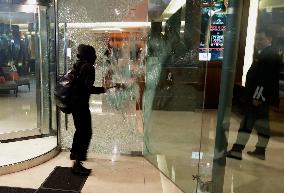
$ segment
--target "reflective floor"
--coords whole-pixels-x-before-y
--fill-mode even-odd
[[[92,154],[89,154],[89,159],[85,162],[85,166],[93,169],[93,171],[87,180],[81,192],[84,193],[111,193],[115,192],[124,193],[182,193],[178,188],[148,162],[143,157],[111,156],[100,156]],[[20,187],[37,189],[44,181],[56,166],[60,166],[71,167],[73,162],[69,160],[69,153],[63,152],[53,159],[39,166],[20,172],[2,176],[0,176],[0,186]]]
[[[149,132],[150,137],[148,140],[148,151],[151,152],[147,157],[150,161],[159,167],[161,171],[174,181],[186,192],[194,192],[196,181],[192,181],[192,175],[200,175],[203,182],[210,181],[212,176],[212,170],[216,123],[217,114],[216,110],[206,110],[202,117],[200,112],[178,112],[158,111],[152,112],[153,121],[151,122],[152,126]],[[253,132],[243,153],[243,161],[227,159],[227,164],[225,169],[224,186],[224,193],[261,193],[284,192],[284,186],[280,184],[284,179],[283,173],[284,169],[283,161],[284,159],[284,126],[283,113],[276,112],[271,109],[271,137],[268,146],[266,156],[266,160],[258,160],[247,155],[246,152],[254,149],[257,139],[256,133]],[[230,124],[230,129],[228,141],[229,143],[228,149],[230,149],[236,138],[241,118],[240,115],[232,113]],[[198,152],[200,138],[201,140],[201,154],[200,164],[198,161],[199,156]],[[202,127],[202,132],[200,132],[200,127]]]
[[[8,133],[23,130],[28,130],[33,129],[37,127],[37,110],[36,103],[35,84],[35,80],[33,76],[29,77],[31,85],[30,92],[27,85],[23,85],[18,87],[18,94],[17,98],[12,92],[13,91],[3,93],[3,91],[0,95],[0,104],[1,108],[0,115],[0,134]]]
[[[152,133],[152,137],[149,141],[152,148],[150,151],[156,154],[148,157],[152,162],[157,164],[160,169],[175,182],[188,190],[195,192],[196,181],[192,181],[192,175],[198,174],[198,155],[195,154],[199,151],[200,129],[194,129],[188,130],[189,123],[192,128],[199,128],[202,124],[202,143],[201,150],[203,154],[200,164],[200,173],[203,180],[210,180],[212,171],[213,150],[215,138],[216,116],[216,110],[206,110],[201,118],[200,112],[179,112],[159,111],[153,112],[153,116],[159,117],[152,124],[156,125],[155,129]],[[281,184],[284,179],[283,173],[284,169],[283,161],[284,159],[283,114],[271,110],[271,127],[272,135],[267,149],[266,160],[262,161],[248,156],[246,152],[254,149],[257,138],[255,133],[252,134],[243,154],[243,161],[227,159],[224,188],[224,193],[261,193],[284,192],[284,186]],[[94,172],[89,178],[83,189],[83,193],[110,192],[116,186],[122,192],[151,192],[155,193],[164,192],[172,193],[178,190],[147,161],[141,158],[131,158],[127,157],[112,163],[111,159],[116,159],[116,157],[106,159],[90,154],[90,159],[86,162],[86,166],[94,169]],[[13,174],[0,177],[0,186],[16,186],[30,188],[37,188],[44,180],[56,165],[67,166],[71,166],[72,162],[68,158],[68,153],[64,153],[47,163],[29,170]],[[56,139],[50,140],[44,138],[34,140],[22,141],[4,144],[0,144],[1,154],[1,164],[4,165],[16,159],[25,159],[29,156],[34,156],[37,151],[34,147],[38,147],[39,152],[48,146],[45,140],[56,143]],[[241,117],[236,114],[232,114],[229,136],[229,149],[235,140]],[[171,125],[178,125],[179,130],[173,130]],[[39,173],[40,175],[35,176],[34,173]],[[129,183],[134,186],[126,185]],[[34,177],[36,182],[32,181]],[[43,145],[42,149],[39,145]],[[22,148],[20,152],[18,148]],[[97,138],[94,140],[101,140]],[[167,189],[168,185],[170,190]]]
[[[89,152],[87,163],[85,161],[85,166],[93,169],[93,173],[88,178],[83,188],[82,193],[112,193],[114,189],[121,193],[182,193],[179,189],[147,161],[143,157],[113,156],[96,155]],[[242,161],[227,159],[227,163],[224,188],[224,193],[262,193],[283,192],[284,189],[282,185],[284,168],[283,161],[284,142],[279,138],[273,137],[270,142],[267,156],[267,160],[263,161],[252,158],[248,156],[244,153]],[[5,186],[29,188],[37,189],[53,170],[55,166],[60,166],[71,167],[73,162],[69,160],[69,152],[63,152],[58,156],[51,160],[39,166],[23,171],[7,175],[0,176],[0,186]],[[185,169],[184,166],[191,167],[186,170],[194,170],[195,167],[194,160],[187,164],[181,158],[180,161],[175,160],[175,165],[181,165],[175,168],[178,170]],[[163,154],[155,158],[159,161],[159,166],[166,168],[168,164]],[[257,136],[253,135],[246,150],[252,149]],[[5,149],[6,153],[1,153],[1,161],[9,158],[2,155],[7,155],[8,148],[3,148],[3,144],[1,144],[1,152]],[[184,177],[185,183],[192,184],[194,190],[194,184]],[[180,175],[176,173],[176,179],[181,179]],[[27,149],[32,149],[25,146],[25,151],[27,154]],[[37,142],[37,146],[40,144],[47,144]],[[17,151],[19,156],[21,156],[20,151]],[[233,141],[235,136],[230,137]],[[32,152],[35,153],[35,147]]]
[[[270,118],[271,136],[266,153],[266,160],[260,160],[256,158],[250,156],[245,152],[254,150],[257,140],[257,136],[255,132],[251,136],[247,145],[243,153],[243,160],[240,161],[232,159],[227,159],[227,164],[226,168],[225,179],[224,192],[245,193],[265,193],[284,192],[284,188],[283,184],[284,176],[283,174],[284,170],[283,159],[284,161],[284,117],[283,112],[279,113],[272,110],[270,112]],[[237,135],[236,130],[230,132],[229,142],[230,142],[229,149],[235,140]],[[238,129],[238,124],[234,129]]]

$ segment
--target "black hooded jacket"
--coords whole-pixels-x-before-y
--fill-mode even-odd
[[[281,59],[278,54],[277,50],[270,46],[262,49],[260,53],[256,53],[254,59],[253,63],[248,72],[246,78],[246,86],[245,84],[246,92],[246,98],[248,103],[251,103],[256,92],[257,87],[263,87],[262,95],[266,100],[261,102],[269,103],[270,105],[277,106],[279,105],[279,78],[281,62]]]
[[[73,67],[76,73],[78,73],[78,77],[76,85],[77,87],[76,94],[77,92],[78,101],[78,105],[87,104],[89,103],[90,94],[98,94],[105,93],[105,88],[103,87],[96,87],[94,86],[95,76],[95,69],[92,63],[86,60],[81,60],[79,59],[74,65]]]

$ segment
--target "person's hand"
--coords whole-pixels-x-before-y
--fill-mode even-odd
[[[253,105],[256,107],[257,107],[262,104],[262,102],[254,99],[253,101]]]
[[[115,83],[114,87],[120,89],[125,89],[126,87],[126,85],[122,83]]]

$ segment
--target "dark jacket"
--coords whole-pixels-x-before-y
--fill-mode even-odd
[[[89,102],[90,94],[98,94],[105,93],[105,91],[104,87],[96,87],[94,86],[95,76],[95,69],[92,63],[82,60],[78,60],[74,65],[73,67],[78,74],[77,89],[76,91],[78,95],[78,103],[79,105],[84,104],[88,104]]]
[[[262,95],[265,99],[265,101],[258,99],[265,103],[269,103],[270,105],[277,106],[279,105],[279,78],[281,62],[281,59],[276,50],[270,46],[262,49],[260,53],[256,53],[254,59],[253,63],[248,72],[246,78],[246,86],[245,84],[246,92],[246,100],[249,104],[253,101],[257,88],[263,87]]]

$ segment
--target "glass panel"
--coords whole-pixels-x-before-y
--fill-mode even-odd
[[[254,0],[250,1],[244,1],[243,8],[243,17],[241,17],[240,42],[239,52],[235,74],[236,77],[232,102],[232,113],[224,118],[231,121],[229,132],[228,143],[227,164],[225,168],[225,172],[223,192],[256,192],[260,193],[275,192],[283,192],[284,188],[281,184],[284,178],[282,173],[284,156],[283,152],[284,146],[284,113],[283,65],[284,31],[284,25],[283,21],[284,5],[283,1],[271,0]],[[220,92],[226,92],[225,89]]]
[[[145,157],[156,166],[185,192],[208,192],[211,185],[214,145],[215,126],[216,122],[221,70],[223,55],[223,35],[226,25],[225,6],[224,1],[170,1],[164,2],[152,0],[149,7],[149,19],[156,21],[151,23],[151,31],[149,35],[146,74],[146,88],[144,98]]]
[[[0,139],[3,144],[9,142],[17,141],[24,137],[33,138],[47,137],[43,139],[49,141],[47,146],[40,149],[40,155],[57,146],[57,132],[56,115],[54,112],[54,103],[51,99],[51,88],[54,84],[55,80],[55,63],[51,56],[55,56],[54,10],[53,3],[48,7],[43,6],[23,4],[13,4],[13,2],[2,2],[0,9],[0,103],[1,107],[0,122]],[[12,163],[32,158],[24,154],[24,157],[18,156],[12,159]],[[10,152],[9,157],[13,152]],[[42,152],[43,148],[45,152]]]
[[[36,78],[35,71],[36,47],[35,30],[33,28],[36,23],[37,13],[36,6],[33,11],[29,13],[19,12],[9,12],[9,9],[5,11],[1,9],[1,57],[0,55],[1,74],[2,82],[0,86],[1,98],[1,102],[2,116],[0,125],[2,134],[5,133],[15,132],[21,130],[29,130],[39,127],[38,122],[36,96]]]
[[[96,86],[108,86],[117,83],[123,83],[127,86],[125,90],[110,89],[106,94],[100,95],[92,95],[90,99],[90,108],[92,116],[93,136],[89,149],[90,151],[103,154],[141,154],[143,141],[142,136],[143,130],[141,104],[142,93],[144,88],[144,81],[145,71],[144,59],[146,47],[146,33],[148,29],[147,18],[147,1],[142,0],[132,1],[134,0],[120,1],[115,0],[109,1],[102,0],[90,1],[86,0],[82,1],[76,0],[73,1],[65,0],[58,1],[59,17],[59,50],[60,58],[59,75],[64,74],[67,70],[71,68],[76,60],[77,48],[79,44],[88,44],[94,46],[98,55],[95,65],[96,72],[95,83]],[[72,116],[66,116],[61,113],[61,139],[63,148],[70,148],[72,141],[74,129]],[[108,50],[110,54],[108,58],[107,53]]]

